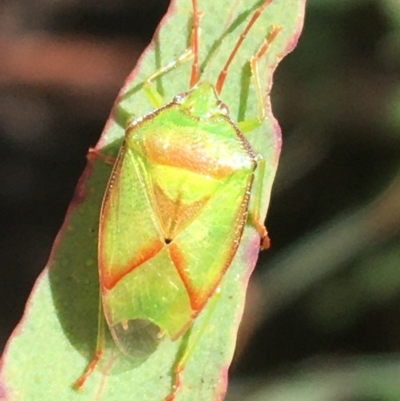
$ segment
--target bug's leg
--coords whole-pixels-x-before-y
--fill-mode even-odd
[[[162,95],[157,89],[153,83],[154,80],[172,70],[182,64],[193,58],[193,61],[190,82],[191,89],[198,81],[200,76],[199,53],[199,24],[202,13],[198,11],[197,0],[192,0],[193,12],[193,23],[190,44],[188,48],[182,53],[182,55],[168,64],[162,67],[157,70],[147,78],[145,80],[143,84],[143,90],[145,94],[154,108],[159,108],[167,103],[166,102]],[[129,122],[125,125],[128,126],[134,119],[129,111],[120,106],[118,109],[122,121]]]
[[[144,80],[142,88],[146,96],[154,108],[159,108],[167,103],[153,83],[154,80],[166,73],[172,70],[178,66],[193,58],[193,51],[191,46],[184,51],[182,55],[165,66],[160,68]],[[120,103],[116,109],[115,117],[116,115],[116,121],[122,128],[126,129],[136,118],[126,107],[122,107]],[[121,99],[129,98],[129,90]]]
[[[192,328],[188,329],[183,338],[183,342],[186,342],[182,355],[177,362],[174,369],[174,383],[172,386],[172,390],[168,396],[163,401],[174,401],[182,386],[182,376],[188,362],[193,353],[206,330],[209,325],[210,319],[218,303],[220,296],[220,289],[218,288],[215,292],[214,296],[210,299],[208,304],[200,327],[196,328],[195,334],[193,338],[188,338],[192,332]]]
[[[162,106],[166,103],[163,97],[157,90],[153,83],[155,79],[189,60],[193,57],[193,43],[190,48],[186,49],[182,55],[165,66],[156,71],[146,79],[143,85],[143,89],[146,95],[153,107],[158,108]],[[115,164],[116,158],[105,155],[96,149],[90,147],[87,157],[89,161],[92,161],[101,158],[110,164]],[[125,128],[129,127],[129,126],[135,118],[126,110],[122,107],[119,107],[119,112],[123,117]]]
[[[100,159],[104,160],[107,164],[111,164],[113,165],[115,163],[116,159],[115,157],[109,156],[102,153],[98,150],[94,148],[89,148],[88,154],[87,155],[87,159],[91,162],[96,161],[94,160]]]
[[[244,133],[252,131],[262,125],[266,117],[265,108],[265,100],[262,91],[261,84],[258,67],[258,64],[261,58],[264,56],[272,42],[273,42],[278,34],[282,28],[274,25],[271,31],[255,55],[251,58],[250,63],[252,74],[254,81],[256,91],[258,106],[258,116],[254,118],[242,121],[238,123],[239,129]]]
[[[255,197],[254,202],[254,210],[249,213],[249,217],[254,225],[260,236],[261,240],[261,244],[260,246],[261,250],[268,249],[270,245],[270,241],[267,230],[262,221],[261,220],[260,213],[262,201],[261,195],[263,191],[263,183],[265,175],[266,168],[265,159],[260,156],[258,158],[258,171],[259,171],[254,187],[255,191],[254,192]]]
[[[103,311],[101,295],[99,292],[98,324],[98,332],[95,353],[93,358],[91,362],[87,366],[84,372],[74,384],[75,389],[82,391],[86,381],[90,375],[94,372],[103,356],[105,349],[105,319]]]
[[[197,0],[192,0],[193,14],[193,24],[190,43],[190,47],[178,58],[167,65],[154,72],[151,76],[146,79],[143,88],[148,98],[154,107],[156,108],[160,107],[166,103],[161,94],[157,90],[152,83],[155,79],[182,64],[193,58],[192,68],[190,82],[190,88],[196,85],[200,77],[199,52],[199,27],[201,15],[202,15],[198,8]]]
[[[258,116],[238,123],[240,130],[244,133],[252,131],[262,125],[266,117],[265,108],[265,102],[261,86],[258,68],[258,64],[260,60],[266,53],[270,45],[276,37],[281,29],[279,26],[273,26],[272,30],[267,37],[255,55],[251,58],[250,63],[253,78],[255,85],[258,104]],[[253,213],[250,213],[250,217],[261,238],[261,250],[269,248],[270,242],[266,228],[261,220],[260,214],[263,188],[263,182],[265,175],[265,160],[259,155],[258,162],[258,171],[257,182],[255,182],[255,205]]]
[[[193,56],[193,50],[191,46],[190,48],[186,49],[182,55],[165,66],[160,68],[151,75],[146,79],[143,85],[143,89],[145,93],[152,105],[156,108],[158,108],[162,106],[166,103],[163,97],[157,90],[153,83],[154,80],[172,70],[178,66],[190,60]]]

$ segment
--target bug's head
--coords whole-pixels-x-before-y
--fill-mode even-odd
[[[228,107],[223,103],[222,103],[217,94],[213,85],[208,82],[201,82],[188,92],[179,95],[174,98],[174,102],[178,103],[190,113],[193,117],[208,119],[215,116],[228,115],[229,113]]]

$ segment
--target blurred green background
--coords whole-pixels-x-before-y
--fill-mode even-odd
[[[228,400],[314,401],[361,401],[400,400],[400,0],[308,0],[304,30],[297,49],[278,66],[272,93],[273,110],[282,127],[284,144],[267,223],[273,247],[262,254],[252,280],[231,376]],[[85,165],[86,150],[96,143],[120,86],[151,37],[168,4],[168,0],[62,0],[4,0],[0,5],[0,242],[0,349],[20,318],[34,281],[46,263],[54,238],[61,224],[78,179]]]

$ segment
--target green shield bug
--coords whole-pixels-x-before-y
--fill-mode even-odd
[[[167,66],[158,70],[145,81],[144,89],[155,110],[129,123],[104,196],[100,216],[98,258],[101,298],[100,331],[104,328],[104,318],[115,341],[124,354],[133,356],[142,351],[149,354],[155,349],[158,339],[165,335],[174,341],[187,332],[199,314],[217,293],[220,282],[231,264],[240,243],[245,224],[253,224],[260,236],[261,250],[270,246],[267,232],[260,218],[261,187],[266,162],[255,153],[244,134],[260,126],[266,117],[257,65],[281,29],[275,25],[250,61],[258,101],[259,115],[253,119],[237,122],[231,118],[228,106],[220,98],[229,69],[242,43],[258,18],[273,0],[265,0],[254,12],[228,58],[215,83],[201,80],[199,53],[200,26],[200,13],[197,0],[192,0],[193,20],[191,46],[182,56]],[[174,97],[171,102],[165,103],[151,82],[158,77],[192,59],[189,91]],[[192,352],[193,347],[185,349],[176,366],[174,383],[166,401],[172,401],[181,388],[181,374]],[[100,332],[96,355],[76,384],[81,389],[89,375],[96,367],[104,352],[104,335]],[[139,339],[144,349],[140,350],[134,338]]]

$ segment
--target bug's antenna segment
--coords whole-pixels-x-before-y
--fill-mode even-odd
[[[239,38],[227,61],[222,70],[217,80],[216,87],[216,91],[218,95],[221,93],[229,68],[236,54],[245,38],[253,25],[257,20],[268,5],[275,0],[266,0],[254,13],[251,19],[243,32]],[[196,2],[195,0],[192,2]]]
[[[192,0],[193,12],[193,26],[192,31],[191,46],[194,57],[192,68],[190,84],[190,88],[191,87],[195,86],[199,80],[200,73],[199,68],[200,68],[199,63],[199,29],[200,13],[199,15],[197,0]]]

